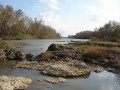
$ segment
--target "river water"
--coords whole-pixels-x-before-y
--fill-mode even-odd
[[[32,78],[30,79],[34,80],[32,84],[26,89],[29,90],[120,90],[120,76],[119,74],[115,74],[105,71],[104,71],[100,73],[91,72],[90,75],[89,75],[82,77],[72,78],[67,80],[67,82],[59,84],[52,84],[45,82],[39,82],[39,80],[43,79],[51,76],[43,75],[38,71],[32,70],[18,69],[14,69],[13,70],[12,65],[17,62],[13,61],[9,61],[7,62],[0,62],[0,75],[5,75],[20,76],[28,78]],[[79,40],[77,39],[54,39],[50,40],[52,39],[48,40],[14,40],[8,41],[13,44],[18,43],[22,43],[26,44],[20,49],[26,53],[31,53],[35,55],[37,55],[41,53],[41,52],[45,52],[50,44],[55,43],[62,44],[66,44],[72,40],[73,41]],[[79,41],[81,41],[80,39]]]

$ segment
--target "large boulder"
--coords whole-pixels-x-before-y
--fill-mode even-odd
[[[4,50],[5,54],[7,60],[21,60],[25,59],[25,54],[23,52],[19,51],[15,50],[17,49],[11,48],[6,49]]]
[[[6,59],[9,60],[14,60],[16,50],[11,48],[9,49],[5,49],[4,51],[6,55]]]
[[[47,52],[48,51],[54,51],[62,49],[64,47],[61,45],[55,44],[51,44],[48,48]]]
[[[15,52],[15,60],[21,60],[25,59],[25,54],[23,52],[19,51]]]
[[[25,57],[28,61],[33,61],[34,59],[34,55],[30,53],[28,54],[26,54]]]
[[[40,81],[44,82],[43,81],[54,84],[62,83],[66,81],[67,80],[61,77],[57,77],[59,78],[46,78]]]

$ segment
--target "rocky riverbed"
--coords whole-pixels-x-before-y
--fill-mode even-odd
[[[63,83],[67,81],[67,79],[60,77],[56,77],[58,78],[46,78],[39,81],[42,82],[46,82],[54,84]]]
[[[13,48],[8,48],[4,49],[4,56],[3,54],[4,59],[2,60],[16,60],[16,62],[13,66],[13,68],[28,69],[28,70],[30,69],[40,71],[40,73],[53,76],[56,76],[56,78],[52,79],[45,79],[41,81],[44,81],[49,82],[54,84],[59,83],[66,81],[66,79],[58,77],[76,77],[81,76],[88,75],[92,72],[96,72],[98,73],[103,71],[104,70],[111,71],[109,72],[119,73],[120,71],[120,54],[119,50],[116,51],[111,49],[114,48],[114,47],[118,49],[119,49],[119,45],[103,45],[94,43],[92,44],[87,42],[85,43],[86,42],[78,44],[73,43],[62,45],[55,44],[51,44],[46,52],[42,53],[39,55],[35,56],[29,53],[30,54],[24,54],[23,52]],[[97,67],[91,66],[91,62],[92,64],[96,64],[99,66]],[[101,55],[102,50],[104,51],[105,55]],[[4,83],[2,79],[1,82],[1,86]],[[13,89],[15,88],[13,84],[11,84]],[[94,51],[93,49],[98,50],[94,53],[93,53]],[[90,50],[93,50],[91,54]],[[88,49],[89,51],[90,53],[88,53]],[[101,51],[100,53],[97,51]],[[94,56],[88,56],[91,55],[93,55]],[[11,79],[10,82],[12,83]],[[2,88],[4,87],[0,86]],[[4,90],[6,89],[1,89]],[[11,88],[10,90],[12,90]],[[101,49],[98,49],[99,48]],[[95,57],[94,55],[95,54]]]
[[[71,76],[69,77],[80,76],[85,74],[89,74],[92,70],[93,71],[99,72],[102,71],[101,68],[95,68],[90,66],[89,63],[92,63],[97,64],[107,70],[110,71],[117,73],[119,72],[120,64],[120,51],[116,49],[119,49],[119,44],[109,44],[111,45],[98,43],[85,42],[81,42],[79,43],[73,43],[62,45],[55,44],[51,44],[46,52],[42,53],[39,55],[35,56],[29,53],[30,54],[24,54],[23,52],[13,48],[8,48],[4,49],[4,55],[6,60],[21,60],[22,62],[16,64],[14,67],[21,68],[31,69],[40,71],[41,73],[56,76]],[[32,63],[28,62],[27,63],[24,61],[36,61],[36,63]],[[113,47],[116,50],[112,50]],[[88,49],[89,51],[86,50]],[[90,51],[89,49],[90,47]],[[93,50],[94,49],[96,50]]]

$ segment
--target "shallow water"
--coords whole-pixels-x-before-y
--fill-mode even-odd
[[[19,43],[20,45],[20,43],[25,44],[25,45],[20,49],[26,53],[31,53],[35,55],[37,55],[41,53],[41,52],[45,52],[48,48],[49,45],[53,43],[58,44],[66,44],[70,42],[71,41],[88,41],[85,39],[86,40],[82,39],[44,39],[40,40],[10,40],[9,42],[13,44]]]
[[[26,89],[29,90],[120,90],[120,75],[118,75],[105,71],[104,71],[100,73],[93,73],[95,72],[89,73],[91,74],[84,77],[72,78],[67,80],[67,82],[60,84],[52,84],[45,82],[41,82],[37,81],[51,76],[43,75],[38,71],[33,70],[19,69],[14,69],[13,70],[12,65],[16,63],[13,61],[9,61],[7,62],[0,62],[0,75],[5,75],[20,76],[28,78],[32,78],[30,79],[34,80],[32,84]]]
[[[43,75],[38,71],[32,70],[18,69],[14,69],[13,70],[12,65],[16,63],[15,61],[8,61],[6,62],[0,62],[0,76],[3,75],[21,76],[28,78],[32,78],[30,79],[34,80],[32,84],[26,89],[29,90],[120,90],[120,75],[114,74],[106,71],[100,72],[102,73],[97,73],[91,72],[90,75],[88,75],[84,77],[72,78],[67,80],[67,82],[59,84],[52,84],[45,82],[41,82],[37,81],[51,76]],[[20,49],[27,53],[31,53],[36,55],[41,53],[42,52],[46,51],[48,47],[51,43],[55,43],[64,44],[68,43],[71,39],[67,39],[63,40],[64,39],[58,39],[60,40],[54,39],[56,40],[17,40],[19,41],[15,40],[9,41],[11,43],[18,43],[20,42],[25,43],[27,44]]]

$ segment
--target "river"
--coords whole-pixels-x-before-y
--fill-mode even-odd
[[[30,79],[34,80],[32,84],[26,89],[29,90],[120,90],[120,75],[111,73],[111,72],[104,71],[100,73],[91,72],[90,75],[85,76],[83,77],[71,78],[67,80],[67,82],[59,84],[52,84],[45,82],[47,83],[42,83],[37,80],[40,80],[51,76],[43,75],[38,71],[33,70],[17,69],[13,69],[12,66],[15,62],[16,61],[9,61],[7,62],[0,62],[0,75],[7,75],[18,76],[22,76],[28,78],[32,78]],[[26,53],[31,53],[35,55],[37,55],[41,53],[41,52],[45,52],[50,44],[55,43],[62,44],[66,44],[72,40],[73,41],[77,41],[77,40],[81,41],[80,39],[51,39],[47,40],[11,40],[8,42],[13,44],[18,43],[22,43],[25,45],[20,49]],[[81,40],[83,41],[85,40]]]

